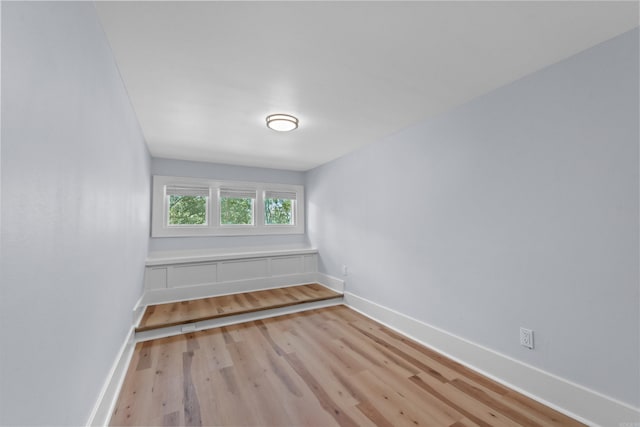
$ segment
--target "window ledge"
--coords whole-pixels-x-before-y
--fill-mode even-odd
[[[199,250],[165,251],[161,251],[149,253],[146,262],[146,266],[152,266],[204,262],[238,259],[258,258],[263,257],[292,255],[315,254],[319,250],[308,246],[276,246],[272,247],[240,248],[230,248]]]

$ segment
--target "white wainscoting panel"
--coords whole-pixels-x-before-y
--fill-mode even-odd
[[[297,252],[291,249],[284,250],[278,249],[271,252],[267,250],[245,252],[235,252],[227,254],[216,252],[209,257],[202,254],[194,255],[190,253],[186,255],[177,253],[172,257],[152,257],[148,262],[145,271],[145,292],[140,302],[141,306],[242,292],[317,282],[317,251],[307,248],[302,248]]]
[[[303,267],[304,271],[317,271],[317,256],[315,255],[304,255],[303,258]]]
[[[295,257],[275,257],[271,259],[271,263],[270,268],[271,276],[280,276],[294,274],[299,274],[304,272],[303,256],[297,256]]]
[[[141,301],[142,306],[189,300],[238,293],[277,288],[307,284],[316,282],[316,273],[306,273],[304,274],[262,278],[227,282],[219,282],[205,285],[189,286],[185,286],[174,288],[146,290]]]
[[[268,259],[259,259],[255,260],[224,261],[219,264],[218,278],[220,282],[224,282],[251,279],[263,277],[269,277],[268,267],[269,267]]]
[[[147,267],[145,270],[145,289],[161,289],[167,287],[167,269],[166,265],[161,267]]]
[[[168,267],[167,287],[169,288],[185,286],[191,286],[212,283],[217,281],[217,264],[213,263],[212,264],[205,263],[201,264],[192,264],[172,266]]]

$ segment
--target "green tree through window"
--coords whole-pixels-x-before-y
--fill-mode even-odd
[[[293,224],[293,205],[292,200],[286,199],[278,199],[268,198],[264,200],[265,208],[265,223],[269,225],[289,225]]]
[[[169,199],[169,225],[206,225],[207,221],[206,209],[207,197],[201,196],[191,196],[171,195]]]
[[[151,224],[151,237],[196,236],[234,236],[303,234],[305,229],[305,213],[304,186],[291,184],[230,181],[199,178],[154,175]]]
[[[253,225],[253,198],[230,198],[222,197],[221,199],[220,211],[221,215],[220,222],[224,225]]]

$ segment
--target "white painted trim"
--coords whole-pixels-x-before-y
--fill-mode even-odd
[[[616,400],[595,391],[514,359],[425,323],[346,291],[344,295],[345,305],[382,324],[498,382],[556,410],[580,421],[593,426],[607,426],[636,425],[640,420],[640,409]]]
[[[303,273],[280,276],[252,278],[252,279],[208,283],[189,286],[183,286],[171,288],[146,289],[134,309],[134,325],[138,322],[144,307],[148,305],[183,301],[201,298],[220,296],[238,293],[255,291],[317,283],[337,292],[344,293],[344,281],[340,279],[318,272],[307,272]]]
[[[195,299],[262,290],[293,286],[312,283],[316,283],[316,272],[311,272],[284,276],[268,277],[263,277],[252,279],[223,282],[216,282],[202,285],[186,286],[172,288],[150,289],[145,291],[141,301],[142,306],[165,303],[183,301]]]
[[[249,182],[225,181],[202,178],[181,177],[154,175],[153,180],[151,227],[151,237],[222,236],[256,235],[305,234],[305,208],[304,185]],[[168,199],[166,195],[166,188],[171,185],[201,188],[206,187],[209,192],[207,208],[207,224],[190,226],[168,226]],[[254,207],[254,225],[231,226],[220,224],[220,189],[229,189],[248,190],[255,192]],[[265,224],[263,203],[265,191],[282,191],[296,193],[296,199],[293,225],[269,225]]]
[[[294,255],[301,255],[318,254],[318,249],[309,247],[277,247],[263,248],[244,248],[212,250],[204,250],[155,252],[149,253],[145,265],[148,266],[157,266],[199,262],[208,262],[228,260],[270,257]]]
[[[132,313],[133,323],[134,329],[140,322],[144,314],[146,307],[147,306],[143,305],[144,291],[143,293],[137,301],[135,305],[134,306]]]
[[[129,365],[135,346],[135,330],[132,326],[107,376],[95,405],[92,410],[86,425],[89,426],[107,426],[110,420],[113,411]]]
[[[219,282],[203,285],[187,286],[175,288],[169,288],[146,290],[134,308],[134,325],[138,324],[147,305],[177,302],[203,298],[279,288],[283,288],[308,284],[317,283],[339,293],[344,293],[344,281],[322,273],[311,272],[287,276],[267,277],[239,281]]]
[[[326,274],[322,273],[316,273],[316,282],[330,289],[340,293],[344,293],[345,286],[345,282],[342,280]]]
[[[138,304],[137,303],[136,307],[133,312],[133,323],[134,327],[137,327],[143,318],[146,307],[146,306]]]
[[[343,304],[343,298],[335,298],[327,300],[317,301],[297,305],[265,310],[249,313],[245,313],[221,318],[213,319],[181,325],[135,333],[135,342],[139,342],[187,333],[205,330],[224,326],[280,316],[315,309],[328,307]],[[184,327],[188,327],[188,330],[183,330]]]

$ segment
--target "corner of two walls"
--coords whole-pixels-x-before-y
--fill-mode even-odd
[[[306,173],[307,231],[311,244],[319,249],[319,268],[322,273],[342,277],[341,265],[348,265],[347,291],[473,343],[636,408],[640,407],[639,218],[638,28],[483,96],[448,113],[417,125]],[[520,326],[535,330],[535,350],[529,350],[519,345]]]

